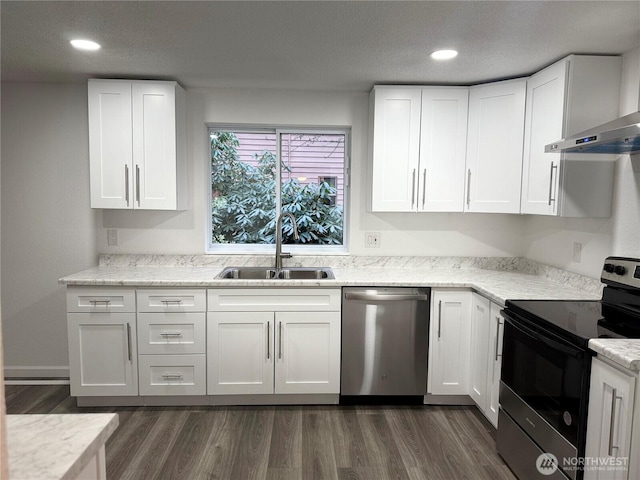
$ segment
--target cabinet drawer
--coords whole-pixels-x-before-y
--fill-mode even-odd
[[[137,296],[138,312],[206,312],[206,295],[205,290],[191,289],[145,289],[137,291]]]
[[[139,391],[140,395],[156,396],[161,395],[206,395],[206,355],[140,355],[138,360],[139,370]]]
[[[206,350],[206,313],[139,313],[137,317],[139,352],[143,354],[203,354]]]
[[[131,289],[96,287],[67,287],[67,311],[70,312],[135,312],[135,290]]]
[[[208,311],[339,311],[341,302],[341,290],[323,288],[289,289],[265,288],[256,289],[238,288],[230,288],[226,289],[214,289],[208,290]]]

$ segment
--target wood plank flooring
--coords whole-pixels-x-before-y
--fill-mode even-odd
[[[156,407],[77,408],[67,385],[39,386],[8,385],[6,389],[7,413],[12,414],[39,413],[79,413],[114,412],[119,414],[119,427],[106,444],[107,474],[110,480],[174,479],[179,480],[316,480],[378,480],[395,479],[418,480],[515,480],[514,476],[495,451],[494,429],[474,407],[404,406]]]

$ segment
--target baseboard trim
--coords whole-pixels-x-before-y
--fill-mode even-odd
[[[57,380],[65,380],[68,382],[70,375],[69,366],[16,366],[4,365],[4,376],[5,380],[27,380],[31,379],[44,381],[46,379]]]
[[[317,394],[299,395],[221,395],[199,396],[118,396],[111,397],[97,396],[76,397],[77,407],[116,406],[241,406],[280,405],[334,405],[339,403],[339,394]]]
[[[471,397],[467,395],[440,395],[428,394],[424,396],[424,404],[427,405],[475,405],[475,403]]]

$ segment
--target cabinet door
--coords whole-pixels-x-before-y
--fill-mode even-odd
[[[90,174],[91,208],[115,208],[120,209],[133,208],[132,135],[132,124],[131,113],[132,103],[130,82],[90,80],[88,84],[88,112],[89,134]]]
[[[586,457],[604,459],[610,458],[629,459],[630,455],[630,442],[634,400],[635,378],[622,372],[594,357],[592,364],[587,427]],[[603,469],[590,469],[585,471],[585,479],[628,479],[628,469]]]
[[[418,210],[429,212],[463,212],[464,172],[466,148],[468,104],[468,88],[452,87],[450,88],[430,88],[422,90],[421,127],[420,140],[420,157],[418,177]]]
[[[497,429],[498,424],[499,402],[499,393],[501,369],[502,357],[502,343],[504,319],[500,313],[501,307],[492,302],[490,309],[489,354],[488,365],[487,396],[484,414]]]
[[[135,188],[135,208],[168,210],[176,208],[177,197],[176,146],[176,87],[173,83],[157,82],[133,83],[132,90],[133,138],[133,161]]]
[[[517,80],[489,84],[471,88],[469,96],[468,139],[466,161],[467,168],[465,210],[471,212],[504,213],[520,213],[520,206],[526,87],[526,80]]]
[[[428,393],[447,395],[468,395],[469,375],[469,369],[471,298],[471,291],[446,291],[432,290],[432,305],[430,329],[430,340],[428,376]]]
[[[373,114],[372,191],[372,212],[400,212],[417,211],[417,183],[420,141],[421,90],[417,88],[375,88],[372,92]]]
[[[523,165],[521,212],[527,214],[555,215],[557,211],[558,187],[560,154],[544,153],[545,145],[553,142],[563,137],[564,111],[566,86],[568,71],[568,61],[561,61],[530,77],[527,88]]]
[[[487,389],[489,348],[490,322],[490,301],[482,296],[476,294],[472,294],[471,307],[471,327],[470,376],[470,389],[469,394],[483,413],[486,409],[487,401]]]
[[[273,394],[274,370],[274,314],[270,312],[211,312],[207,318],[207,394]]]
[[[276,344],[275,394],[336,394],[340,392],[340,350],[341,346],[340,327],[341,321],[339,312],[276,312],[277,331],[275,336]]]
[[[68,330],[71,396],[121,396],[138,395],[136,324],[134,313],[68,313]]]

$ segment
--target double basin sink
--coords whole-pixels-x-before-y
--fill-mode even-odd
[[[226,267],[218,276],[218,278],[227,279],[241,279],[248,280],[261,279],[276,280],[280,279],[287,280],[303,280],[308,279],[313,280],[330,279],[334,279],[335,277],[331,268],[325,267],[286,267],[278,269],[270,267]]]

